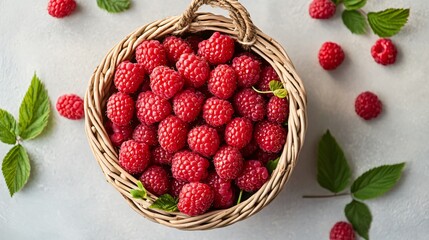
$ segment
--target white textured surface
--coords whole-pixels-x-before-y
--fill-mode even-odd
[[[309,103],[309,125],[306,143],[290,182],[277,198],[257,215],[226,228],[202,232],[186,232],[164,227],[146,220],[131,209],[122,198],[105,180],[87,144],[82,121],[68,121],[54,113],[48,130],[39,139],[24,143],[31,158],[32,169],[30,181],[23,190],[10,199],[4,181],[0,180],[0,239],[225,239],[328,239],[329,228],[338,220],[344,220],[343,207],[350,200],[346,197],[324,200],[302,200],[302,194],[325,194],[315,180],[316,143],[328,127],[342,145],[356,175],[377,165],[404,161],[408,162],[404,177],[394,191],[379,199],[368,202],[374,217],[370,234],[373,239],[401,240],[406,239],[427,239],[429,224],[429,127],[429,85],[427,81],[429,54],[427,43],[429,35],[427,3],[423,0],[369,1],[366,10],[381,10],[388,7],[411,7],[411,17],[408,25],[394,39],[400,53],[397,64],[390,67],[384,67],[373,62],[368,50],[377,39],[375,35],[353,36],[342,24],[338,12],[333,20],[315,21],[307,15],[308,0],[242,0],[256,25],[283,45],[294,62],[306,86]],[[88,80],[98,63],[111,47],[137,27],[163,17],[180,14],[190,1],[167,1],[133,0],[133,7],[123,14],[111,15],[98,9],[95,0],[78,2],[80,8],[71,16],[61,20],[50,17],[46,10],[47,1],[12,1],[0,0],[0,106],[17,116],[20,102],[35,70],[46,85],[53,104],[59,95],[71,92],[84,95]],[[383,116],[371,122],[361,121],[354,113],[354,97],[365,89],[378,93],[385,106]],[[317,61],[317,52],[321,44],[327,40],[339,42],[348,56],[338,71],[330,72],[323,71]],[[0,156],[4,156],[10,147],[0,143]]]

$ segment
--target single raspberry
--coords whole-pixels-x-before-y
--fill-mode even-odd
[[[310,3],[309,8],[309,14],[312,18],[319,19],[328,19],[332,17],[335,13],[336,11],[336,7],[335,3],[331,0],[314,0]]]
[[[180,192],[185,184],[189,183],[185,181],[181,181],[173,178],[171,182],[171,184],[170,193],[173,197],[178,198],[180,194]]]
[[[210,73],[210,69],[209,65],[206,60],[192,53],[183,53],[180,57],[176,64],[176,67],[179,73],[182,75],[186,82],[186,85],[197,88],[205,84],[208,78]]]
[[[187,36],[186,40],[191,47],[194,52],[197,53],[198,51],[198,46],[200,42],[204,40],[203,38],[197,35],[192,35],[188,37]]]
[[[188,137],[187,141],[189,146],[191,150],[200,154],[207,157],[214,155],[218,149],[220,144],[220,139],[216,129],[205,125],[195,127],[188,133]]]
[[[176,152],[185,146],[187,137],[187,126],[185,122],[184,122],[176,116],[169,116],[160,123],[158,127],[158,138],[160,146],[165,150],[170,153]]]
[[[227,35],[220,34],[219,32],[214,32],[212,36],[208,39],[200,42],[198,46],[199,47],[198,52],[199,55],[204,57],[209,63],[214,65],[223,64],[229,61],[232,57],[234,53],[235,44],[233,39]]]
[[[236,148],[240,149],[244,147],[248,144],[249,144],[252,138],[253,129],[253,125],[251,121],[249,119],[245,118],[234,118],[233,120],[226,125],[225,134],[224,138],[227,144]]]
[[[266,104],[264,99],[262,95],[249,88],[246,88],[237,93],[234,97],[234,106],[236,110],[240,116],[246,117],[253,121],[258,121],[262,120],[265,116],[266,110]]]
[[[144,40],[136,49],[136,56],[135,56],[138,63],[142,64],[145,69],[147,73],[151,74],[152,72],[157,66],[166,65],[167,63],[166,53],[164,48],[160,42],[156,40]]]
[[[213,158],[213,162],[217,173],[221,178],[228,179],[236,179],[241,172],[243,168],[244,160],[240,152],[237,148],[230,146],[222,146]]]
[[[256,153],[256,157],[255,158],[265,164],[269,161],[274,160],[281,155],[279,153],[275,153],[265,152],[263,150],[259,149]]]
[[[382,109],[382,104],[378,97],[378,96],[371,92],[367,91],[358,95],[355,101],[355,112],[362,118],[366,120],[369,120],[375,118],[381,113]]]
[[[266,66],[261,69],[261,73],[260,80],[257,86],[258,90],[263,91],[270,91],[269,84],[272,80],[280,81],[280,79],[278,75],[275,71],[273,67],[269,65]],[[273,94],[269,95],[272,96],[272,95]]]
[[[191,122],[195,120],[200,113],[204,103],[204,95],[200,92],[188,89],[179,93],[174,97],[173,102],[173,108],[175,115],[179,117],[182,120],[186,122]]]
[[[203,183],[194,182],[184,185],[180,193],[179,197],[179,201],[177,206],[179,211],[190,216],[195,216],[200,215],[206,212],[211,206],[213,202],[214,198],[214,194],[209,185]]]
[[[283,124],[287,121],[289,114],[289,104],[286,98],[279,98],[275,96],[272,96],[269,101],[267,105],[267,119],[272,122]]]
[[[172,110],[170,103],[166,100],[156,95],[151,91],[147,91],[139,94],[136,104],[137,112],[137,116],[140,122],[150,125],[157,122],[161,121],[171,114]]]
[[[209,80],[208,81],[208,88],[211,93],[215,96],[222,99],[226,99],[230,98],[233,94],[236,88],[237,83],[237,79],[236,74],[233,68],[227,65],[223,64],[222,65],[218,65],[215,69],[211,71]]]
[[[203,117],[206,122],[210,125],[216,127],[223,125],[227,123],[231,120],[234,110],[230,102],[214,97],[208,99],[205,103],[203,107]]]
[[[130,174],[140,174],[146,169],[150,162],[150,150],[148,145],[143,143],[138,142],[133,140],[129,140],[122,143],[120,148],[119,155],[119,164]]]
[[[155,164],[166,165],[171,165],[171,162],[174,154],[170,153],[166,151],[161,147],[159,146],[160,147],[156,147],[152,152],[152,159]]]
[[[256,84],[257,84],[260,79],[261,63],[257,60],[253,59],[253,58],[246,55],[240,55],[242,56],[235,57],[232,61],[232,67],[235,71],[237,75],[237,83],[239,87],[250,87]]]
[[[330,240],[355,240],[355,234],[352,225],[346,222],[337,222],[332,228],[330,232]]]
[[[165,99],[169,99],[174,96],[177,92],[181,90],[184,84],[184,80],[179,73],[165,66],[157,66],[150,75],[150,86],[153,92],[157,95]]]
[[[140,142],[145,143],[150,146],[154,146],[158,144],[157,135],[157,131],[155,127],[153,126],[146,125],[145,123],[141,123],[135,128],[132,134],[132,138],[136,141]]]
[[[129,94],[137,91],[140,85],[143,81],[145,76],[145,71],[142,65],[129,62],[131,61],[124,61],[119,64],[116,70],[114,78],[114,83],[117,89],[121,92]]]
[[[202,180],[206,178],[208,174],[208,168],[210,164],[208,160],[201,156],[196,153],[188,151],[182,151],[175,154],[172,160],[172,164],[171,169],[173,177],[178,180],[190,182],[197,182]]]
[[[166,38],[165,38],[163,42],[163,45],[166,51],[167,56],[169,61],[174,64],[178,61],[181,55],[185,53],[193,53],[193,51],[190,45],[183,39],[174,36],[170,36]]]
[[[135,105],[133,100],[129,95],[119,92],[112,94],[109,98],[107,104],[107,117],[115,124],[120,126],[129,125],[132,119],[133,118]]]
[[[321,47],[319,51],[318,57],[320,65],[326,70],[333,70],[337,68],[344,61],[345,55],[340,45],[337,44],[332,42],[325,42]]]
[[[395,63],[397,54],[397,50],[395,46],[391,40],[390,39],[380,38],[382,39],[378,39],[371,49],[371,54],[375,61],[380,64],[385,65],[387,65]]]
[[[131,125],[119,126],[115,124],[110,121],[108,121],[109,126],[110,124],[110,129],[111,135],[110,133],[109,137],[113,145],[117,147],[120,147],[122,143],[132,138],[133,129]]]
[[[260,189],[264,184],[264,183],[268,181],[269,175],[267,168],[263,164],[262,162],[255,160],[249,160],[245,161],[243,169],[241,173],[235,180],[236,185],[242,190],[248,192],[254,192]]]
[[[244,158],[250,157],[251,155],[255,153],[255,151],[259,149],[256,141],[253,137],[252,139],[249,144],[248,144],[240,150],[241,153]]]
[[[219,209],[223,209],[228,208],[234,205],[236,196],[235,191],[232,185],[231,180],[227,180],[220,177],[215,172],[211,172],[207,178],[206,183],[212,188],[214,195],[213,207]]]
[[[152,165],[147,168],[140,177],[139,179],[142,183],[146,190],[155,195],[158,196],[162,195],[169,192],[170,186],[170,182],[169,177],[167,172],[163,167],[155,165]]]
[[[81,119],[84,117],[84,102],[82,98],[74,94],[66,94],[59,97],[56,104],[56,108],[59,114],[64,117],[70,119],[74,120]]]
[[[63,18],[69,15],[75,10],[77,5],[75,1],[73,0],[49,0],[47,9],[48,9],[49,16],[50,15],[57,18]]]
[[[266,121],[264,121],[257,124],[255,128],[255,137],[258,144],[259,148],[266,152],[276,153],[281,151],[286,141],[287,133],[286,129],[279,124]]]

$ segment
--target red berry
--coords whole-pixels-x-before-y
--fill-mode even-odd
[[[208,39],[200,42],[198,46],[199,47],[198,52],[199,55],[204,57],[209,63],[214,65],[223,64],[229,61],[232,57],[234,53],[235,44],[233,39],[227,35],[221,34],[218,32],[216,32]]]
[[[246,158],[251,156],[257,149],[258,151],[258,146],[255,139],[253,137],[252,139],[249,144],[248,144],[240,150],[242,156]]]
[[[204,40],[203,38],[197,35],[192,35],[188,37],[187,36],[186,40],[191,47],[194,52],[197,53],[198,51],[198,46],[200,42]]]
[[[150,86],[153,92],[157,95],[165,99],[169,99],[173,97],[177,92],[181,90],[184,84],[184,80],[182,78],[179,73],[165,66],[157,66],[150,75]]]
[[[332,70],[337,68],[344,61],[345,55],[340,45],[337,44],[332,42],[325,42],[320,49],[319,52],[318,56],[320,65],[326,70]]]
[[[178,208],[181,212],[190,216],[195,216],[200,215],[204,213],[209,209],[212,204],[214,199],[214,194],[209,185],[203,183],[193,182],[194,183],[189,183],[183,186],[179,196]]]
[[[240,152],[237,148],[230,146],[222,146],[213,158],[213,162],[215,167],[216,172],[221,178],[228,179],[236,179],[241,172],[243,168],[244,160]]]
[[[236,180],[235,181],[236,185],[242,190],[248,192],[254,192],[260,189],[267,180],[268,180],[269,176],[268,170],[266,168],[262,163],[262,162],[255,160],[248,160],[250,161],[245,161],[243,170]]]
[[[187,128],[186,123],[182,121],[182,120],[175,116],[169,116],[160,123],[158,127],[158,138],[160,146],[165,150],[170,153],[176,152],[185,146],[187,137]]]
[[[366,120],[369,120],[375,118],[381,113],[382,109],[382,104],[378,97],[374,93],[367,91],[358,95],[358,96],[355,101],[355,110],[358,115],[362,118]]]
[[[121,92],[129,94],[137,91],[140,85],[143,81],[145,76],[145,71],[142,65],[129,62],[131,61],[125,61],[120,63],[117,67],[114,78],[114,83],[117,89]]]
[[[74,94],[66,94],[59,97],[56,104],[56,108],[59,114],[64,117],[70,119],[74,120],[81,119],[84,117],[84,103],[83,99],[78,96]]]
[[[263,96],[259,94],[252,89],[246,88],[237,93],[234,97],[234,106],[240,116],[246,117],[253,121],[258,121],[262,120],[265,116],[266,110],[266,104]]]
[[[210,73],[210,69],[209,65],[206,60],[192,53],[188,54],[189,53],[183,53],[180,57],[176,64],[176,67],[179,73],[182,75],[186,82],[186,85],[197,88],[205,84],[208,78]]]
[[[107,117],[115,124],[120,126],[129,125],[133,117],[134,113],[134,102],[132,98],[128,95],[120,92],[119,92],[112,94],[109,98],[107,104]]]
[[[185,53],[193,53],[193,51],[190,45],[184,40],[180,38],[173,36],[168,36],[168,37],[164,39],[163,44],[164,47],[169,61],[174,64],[178,61],[181,55]]]
[[[77,5],[75,1],[73,0],[49,0],[48,5],[48,13],[52,16],[58,18],[63,18],[69,15],[75,10]]]
[[[208,168],[210,164],[208,160],[201,156],[196,153],[188,151],[182,151],[175,154],[172,160],[172,164],[171,169],[173,177],[178,180],[190,182],[197,182],[202,180],[206,178],[208,174]]]
[[[397,54],[397,50],[395,46],[391,40],[382,38],[378,39],[371,49],[371,54],[375,61],[380,64],[385,65],[387,65],[395,63]]]
[[[216,127],[223,125],[227,123],[231,120],[234,110],[230,102],[214,97],[208,99],[205,103],[203,107],[203,117],[206,122],[210,125]]]
[[[189,183],[185,181],[181,181],[173,178],[172,182],[171,183],[170,193],[173,197],[178,198],[180,194],[180,192],[185,184]]]
[[[145,123],[148,125],[161,121],[171,114],[172,110],[170,103],[166,100],[156,95],[151,91],[147,91],[139,94],[136,104],[137,112],[137,116],[140,122]]]
[[[132,125],[119,126],[113,123],[109,120],[106,123],[106,130],[109,134],[109,137],[113,145],[117,147],[120,147],[122,143],[130,139],[131,139],[133,131]]]
[[[173,159],[173,154],[170,153],[166,151],[161,147],[159,146],[160,147],[156,147],[152,152],[152,157],[153,161],[155,164],[166,165],[171,165],[172,157]]]
[[[163,167],[155,165],[152,165],[146,169],[140,177],[139,179],[142,183],[146,190],[155,195],[158,196],[162,195],[168,192],[170,188],[170,184],[169,177],[167,172]]]
[[[249,119],[245,118],[235,118],[230,122],[228,123],[225,129],[225,135],[224,137],[227,144],[236,148],[240,149],[244,147],[248,144],[249,144],[252,138],[253,129],[253,125],[251,121]]]
[[[218,65],[215,69],[211,71],[209,80],[208,81],[208,88],[211,93],[215,96],[222,99],[226,99],[230,98],[233,94],[236,88],[237,83],[236,74],[233,68],[227,65],[223,64],[224,65]]]
[[[270,91],[269,84],[272,80],[280,81],[280,79],[278,75],[275,71],[273,67],[269,65],[268,65],[263,68],[262,67],[260,81],[257,86],[257,89],[263,91]],[[273,94],[269,95],[272,96],[272,95]]]
[[[235,192],[231,182],[231,180],[227,180],[220,177],[215,172],[211,172],[207,178],[206,183],[211,187],[214,194],[214,196],[213,207],[219,209],[223,209],[231,207],[235,202]]]
[[[232,67],[235,71],[237,75],[237,83],[239,87],[250,87],[256,84],[257,84],[260,79],[260,75],[261,67],[260,68],[261,63],[257,60],[249,56],[245,55],[240,55],[242,56],[235,57],[232,61]]]
[[[355,240],[355,234],[352,225],[346,222],[337,222],[332,228],[330,232],[330,240]]]
[[[150,150],[148,145],[143,143],[138,142],[133,140],[129,140],[124,142],[121,146],[119,153],[119,164],[130,174],[139,174],[143,172],[149,164],[150,160]]]
[[[144,40],[136,49],[136,56],[135,56],[138,63],[142,64],[146,71],[146,72],[150,74],[157,66],[166,65],[167,62],[165,49],[164,48],[160,42],[156,40]]]
[[[286,98],[279,98],[275,96],[272,96],[269,101],[267,105],[267,118],[269,121],[277,123],[282,124],[286,122],[289,115],[289,106],[288,102]]]
[[[220,144],[220,139],[216,129],[213,128],[206,125],[201,125],[203,126],[198,126],[192,129],[188,134],[188,138],[187,142],[191,150],[200,154],[206,157],[214,155],[218,149]]]
[[[141,123],[135,128],[132,134],[132,138],[136,141],[140,142],[145,143],[150,146],[154,146],[158,144],[157,135],[157,131],[155,127],[153,126],[146,125],[145,123]]]
[[[336,11],[336,7],[335,3],[331,0],[314,0],[310,3],[309,8],[309,13],[312,18],[319,19],[328,19],[332,17],[335,13]]]
[[[266,152],[276,153],[281,151],[286,141],[287,133],[286,129],[279,124],[274,123],[266,121],[264,121],[257,124],[255,128],[255,138],[258,144],[259,148]]]
[[[173,100],[173,108],[175,115],[179,117],[182,120],[186,122],[191,122],[195,120],[200,113],[204,103],[204,95],[200,92],[188,89],[181,92],[176,95]]]
[[[256,154],[256,159],[260,161],[265,164],[269,161],[274,160],[280,155],[279,153],[275,153],[265,152],[263,150],[259,149]]]

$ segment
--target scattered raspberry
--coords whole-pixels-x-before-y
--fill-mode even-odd
[[[346,222],[337,222],[332,228],[330,232],[330,240],[355,240],[355,234],[352,225]]]
[[[318,56],[320,65],[326,70],[332,70],[337,68],[344,61],[345,55],[340,45],[337,44],[332,42],[325,42],[320,49],[319,52]]]
[[[358,96],[355,101],[355,110],[358,115],[362,118],[366,120],[369,120],[375,118],[381,113],[382,109],[382,104],[378,97],[374,93],[367,91],[358,95]]]
[[[336,7],[335,3],[331,0],[314,0],[310,3],[309,8],[309,13],[312,18],[319,19],[328,19],[332,17],[335,13],[336,11]]]
[[[191,47],[194,52],[197,53],[198,51],[198,46],[200,42],[204,40],[203,38],[197,35],[192,35],[188,37],[187,36],[186,40]]]
[[[172,164],[171,169],[173,177],[178,180],[190,182],[197,182],[206,178],[208,174],[208,168],[210,164],[208,160],[201,156],[196,153],[188,151],[182,151],[175,154],[172,160]]]
[[[279,153],[275,153],[265,152],[264,151],[259,149],[256,154],[256,159],[260,161],[265,164],[269,161],[274,160],[280,155]]]
[[[272,80],[280,81],[280,79],[278,75],[275,71],[273,67],[269,65],[268,65],[264,67],[263,67],[261,71],[260,81],[257,86],[257,89],[263,91],[270,91],[269,84]],[[269,95],[272,96],[272,94]]]
[[[240,152],[237,148],[230,146],[222,146],[213,158],[213,162],[215,167],[216,172],[221,178],[226,179],[236,179],[241,172],[243,168],[244,160]]]
[[[143,171],[143,173],[139,179],[142,183],[146,190],[155,195],[158,196],[162,195],[169,192],[170,187],[170,183],[167,171],[163,168],[163,167],[155,165],[151,165],[153,166],[148,167],[144,173]]]
[[[260,76],[261,66],[260,68],[261,63],[257,60],[253,59],[253,58],[246,55],[242,55],[238,57],[235,57],[232,61],[232,67],[235,71],[237,75],[237,83],[239,87],[250,87],[259,82]]]
[[[84,103],[83,99],[78,96],[74,94],[66,94],[59,97],[56,104],[56,108],[59,114],[64,117],[70,119],[74,120],[81,119],[84,117]]]
[[[286,129],[279,124],[274,123],[266,121],[264,121],[257,124],[255,128],[255,137],[258,144],[259,148],[266,152],[270,152],[275,153],[281,151],[286,141],[287,134]]]
[[[170,36],[166,38],[165,38],[163,42],[163,45],[167,56],[169,61],[174,64],[178,61],[181,55],[185,53],[193,53],[193,51],[190,45],[184,40],[180,38],[174,36]]]
[[[395,63],[397,54],[397,50],[395,46],[391,40],[390,39],[380,38],[382,39],[378,39],[371,49],[371,54],[375,61],[380,64],[385,65],[387,65]]]
[[[214,155],[218,149],[220,144],[220,139],[216,129],[212,128],[207,125],[201,125],[203,126],[198,126],[194,128],[188,133],[188,137],[187,141],[189,146],[191,150],[200,154],[207,157]]]
[[[262,120],[265,116],[266,110],[266,104],[263,96],[259,94],[252,89],[246,88],[237,93],[234,97],[234,106],[240,116],[246,117],[253,121],[258,121]]]
[[[253,137],[252,139],[249,144],[248,144],[240,150],[242,156],[246,158],[251,156],[257,149],[258,151],[258,146],[255,139]]]
[[[109,137],[113,145],[117,147],[120,147],[122,143],[132,138],[133,129],[131,125],[119,126],[115,124],[110,121],[108,121],[108,124],[110,124],[110,126],[112,134],[109,135]]]
[[[140,122],[145,123],[148,125],[161,121],[171,114],[172,110],[170,103],[166,100],[156,95],[151,91],[147,91],[139,94],[136,104],[137,112],[137,116]]]
[[[269,101],[267,105],[267,118],[269,121],[277,123],[282,124],[286,122],[289,115],[289,106],[288,102],[286,98],[279,98],[275,96],[272,96]]]
[[[209,80],[208,81],[208,88],[211,93],[215,96],[222,99],[226,99],[230,98],[233,94],[236,88],[237,83],[236,74],[233,68],[227,65],[223,64],[224,65],[218,65],[215,69],[211,71]]]
[[[244,147],[248,144],[249,144],[252,138],[253,129],[253,125],[251,121],[249,119],[245,118],[234,118],[232,121],[227,124],[225,131],[225,135],[224,137],[227,144],[236,148],[240,149]]]
[[[215,127],[223,125],[227,123],[231,120],[234,110],[230,102],[214,97],[212,97],[207,100],[203,107],[203,117],[206,122],[210,125]]]
[[[193,182],[194,183],[189,183],[183,186],[179,196],[178,209],[183,213],[192,216],[200,215],[206,212],[210,207],[214,199],[214,194],[209,185],[203,183]]]
[[[156,128],[153,126],[146,125],[145,123],[141,123],[135,128],[132,134],[132,138],[136,141],[140,142],[145,143],[150,146],[154,146],[158,144],[157,133]]]
[[[218,175],[214,172],[211,172],[207,178],[206,183],[212,188],[214,195],[214,199],[213,204],[214,208],[221,209],[223,209],[231,207],[235,202],[235,192],[230,180],[223,179]]]
[[[115,124],[119,126],[129,125],[133,117],[134,111],[134,102],[132,98],[128,95],[120,92],[119,92],[112,94],[109,98],[107,104],[107,117]]]
[[[177,92],[181,90],[184,84],[184,80],[182,78],[179,73],[165,66],[157,66],[150,75],[150,86],[153,92],[157,95],[165,99],[169,99],[173,97]]]
[[[266,168],[262,163],[262,162],[255,160],[248,160],[250,161],[245,161],[243,170],[236,180],[235,181],[236,185],[242,190],[248,192],[254,192],[261,188],[266,181],[268,180],[269,176],[268,170]]]
[[[200,42],[198,46],[199,47],[198,52],[199,55],[204,57],[209,63],[215,65],[219,64],[223,64],[229,61],[232,57],[234,53],[235,43],[234,45],[234,40],[230,37],[226,35],[221,34],[218,32],[214,32],[212,36],[208,39]]]
[[[187,137],[187,128],[186,123],[182,121],[182,120],[175,116],[170,116],[165,119],[159,124],[158,129],[158,137],[159,143],[162,148],[168,152],[172,153],[176,152],[185,146]]]
[[[171,183],[170,193],[173,197],[178,198],[180,194],[180,192],[185,184],[189,183],[185,181],[181,181],[173,178],[172,182]]]
[[[145,71],[142,65],[129,62],[131,61],[124,61],[119,64],[116,70],[114,78],[114,83],[118,91],[129,94],[137,91],[140,85],[143,81],[145,76]]]
[[[152,72],[157,66],[166,65],[167,62],[165,49],[164,48],[160,42],[156,40],[144,40],[136,49],[136,56],[135,56],[138,63],[142,64],[145,69],[147,73],[151,74]]]
[[[176,67],[179,73],[182,75],[186,82],[186,85],[197,88],[205,84],[208,78],[210,73],[210,69],[209,65],[206,60],[192,53],[188,54],[189,53],[183,53],[180,57],[176,64]]]
[[[166,165],[171,165],[172,157],[173,159],[173,154],[169,153],[159,146],[160,147],[156,147],[152,152],[152,159],[155,164]]]
[[[57,18],[63,18],[69,15],[75,10],[77,5],[75,1],[73,0],[49,0],[48,5],[48,11],[49,15],[50,15]]]
[[[150,160],[150,150],[147,144],[137,142],[133,140],[129,140],[124,142],[121,146],[119,153],[119,164],[130,174],[139,174],[143,172],[149,164]]]
[[[195,120],[200,113],[204,103],[204,95],[200,92],[188,89],[181,92],[176,95],[173,100],[173,108],[175,115],[179,117],[182,120],[186,122],[191,122]]]

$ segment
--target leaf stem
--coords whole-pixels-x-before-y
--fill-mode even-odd
[[[337,193],[339,194],[327,195],[307,195],[301,196],[304,198],[327,198],[338,197],[343,196],[350,195],[350,193]]]

